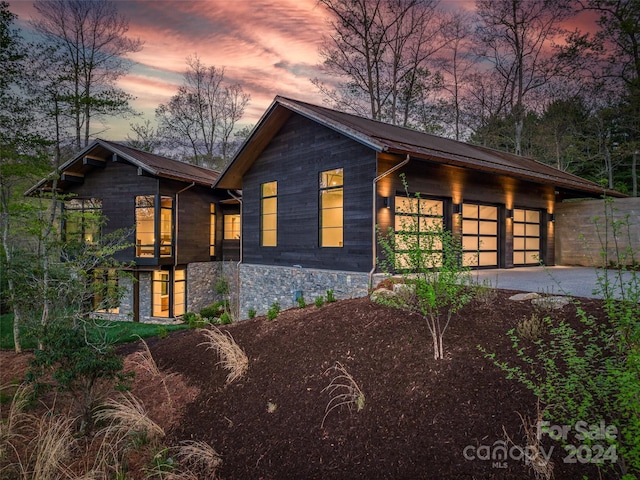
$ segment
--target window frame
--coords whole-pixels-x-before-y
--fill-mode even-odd
[[[261,184],[260,189],[260,247],[276,247],[278,243],[278,224],[278,181],[269,181]],[[272,217],[269,223],[273,223],[273,228],[266,228],[265,220],[270,218]],[[268,203],[272,203],[273,200],[274,206],[273,211],[266,212]],[[273,234],[273,241],[267,243],[265,234]],[[270,186],[273,187],[273,191],[265,193],[265,192]]]
[[[227,213],[223,215],[223,239],[233,241],[240,241],[242,234],[241,221],[241,217],[240,213]],[[228,224],[228,219],[233,219],[237,217],[237,227],[233,226],[231,229],[227,228]],[[237,238],[232,237],[233,233],[237,233]]]
[[[318,240],[320,248],[344,248],[344,168],[340,167],[322,171],[319,174],[318,224],[319,232],[319,238]],[[329,210],[339,210],[340,210],[339,226],[323,226],[324,214]],[[333,206],[324,207],[325,194],[340,193],[340,207]],[[337,184],[330,184],[332,183],[324,180],[324,176],[328,177],[333,172],[340,172],[341,183]],[[338,230],[340,235],[337,244],[328,244],[328,239],[326,235]]]
[[[159,259],[172,259],[175,251],[175,202],[173,197],[166,195],[136,195],[134,200],[135,210],[135,258],[139,261],[155,261]],[[141,231],[142,221],[146,221],[147,225],[152,225],[152,230]],[[151,210],[151,214],[147,214],[145,218],[141,218],[141,213],[146,209]],[[150,241],[142,242],[143,237],[150,237]]]
[[[65,242],[72,242],[83,243],[91,245],[97,244],[102,234],[102,220],[103,202],[101,198],[72,198],[63,203],[63,233]],[[79,214],[79,226],[78,231],[72,235],[80,238],[70,239],[71,233],[68,231],[70,224],[75,223],[70,216],[74,212]],[[97,214],[96,222],[92,227],[94,228],[89,228],[90,223],[88,215]],[[91,239],[87,238],[88,230],[95,230],[95,237]],[[73,206],[79,203],[78,207]]]
[[[216,203],[210,203],[210,210],[209,223],[210,221],[209,230],[209,254],[211,259],[215,259],[216,255],[216,234],[217,220]]]
[[[186,268],[182,267],[177,267],[173,269],[161,270],[153,270],[151,278],[151,316],[157,318],[175,318],[181,316],[186,312],[187,302],[186,292],[187,288],[187,281]],[[164,302],[166,298],[166,310]]]

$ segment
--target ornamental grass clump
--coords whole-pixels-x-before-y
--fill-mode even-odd
[[[208,339],[198,345],[207,345],[207,350],[212,349],[217,353],[221,361],[217,363],[229,372],[226,379],[226,383],[229,384],[243,376],[246,372],[248,368],[248,358],[243,350],[235,341],[229,332],[225,333],[213,326],[211,329],[206,329],[201,332]]]

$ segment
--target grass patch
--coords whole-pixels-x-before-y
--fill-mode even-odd
[[[169,332],[188,328],[187,324],[173,325],[163,325],[133,322],[119,322],[101,321],[91,328],[95,329],[96,337],[105,338],[108,343],[116,344],[127,343],[137,341],[141,338],[148,338]],[[13,314],[0,315],[0,349],[14,350],[13,333]],[[23,328],[21,330],[23,349],[32,349],[37,347],[37,340]]]

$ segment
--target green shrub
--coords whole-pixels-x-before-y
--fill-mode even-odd
[[[296,302],[297,303],[299,308],[304,308],[307,306],[303,295],[299,295],[301,296],[297,297]]]
[[[214,319],[212,318],[221,317],[222,313],[228,310],[228,302],[224,301],[217,301],[211,305],[205,307],[200,310],[200,315],[205,318]]]
[[[617,270],[598,270],[598,293],[602,294],[607,319],[603,321],[588,314],[578,301],[574,301],[578,325],[565,320],[553,321],[548,318],[544,320],[548,333],[534,341],[534,346],[523,347],[515,328],[508,332],[515,354],[518,358],[518,362],[509,362],[479,346],[480,350],[511,379],[518,381],[533,392],[540,404],[546,405],[544,419],[553,425],[576,426],[578,421],[592,425],[605,422],[608,428],[615,427],[615,433],[601,441],[585,438],[582,444],[598,446],[606,450],[600,468],[618,470],[616,477],[631,480],[640,476],[640,307],[640,276],[638,271],[625,271],[625,266]],[[599,232],[603,257],[611,251],[615,251],[617,265],[632,264],[634,252],[630,250],[618,250],[621,238],[629,234],[629,219],[618,221],[607,218],[603,232]],[[609,462],[608,455],[613,451],[618,462]]]
[[[273,302],[267,312],[267,319],[270,320],[274,320],[278,315],[280,311],[280,304],[277,302]]]
[[[323,306],[325,301],[324,298],[325,297],[320,296],[315,299],[315,306],[318,307],[318,308]]]
[[[92,344],[85,334],[84,324],[76,328],[55,324],[49,324],[42,337],[43,349],[34,351],[34,356],[27,373],[27,380],[33,383],[35,393],[41,393],[47,386],[46,382],[40,381],[53,371],[53,378],[59,390],[72,392],[75,398],[79,400],[82,413],[82,424],[79,430],[84,433],[90,432],[92,425],[92,412],[99,399],[98,391],[103,381],[117,379],[122,384],[128,377],[122,373],[123,365],[123,358],[117,354],[110,344]]]
[[[327,303],[332,303],[337,301],[336,297],[335,297],[333,289],[327,290],[326,297]]]
[[[203,328],[209,323],[204,317],[198,314],[192,312],[188,312],[183,315],[183,320],[188,324],[190,329]]]
[[[248,311],[248,318],[251,319],[255,318],[257,313],[256,309],[252,308],[251,307]]]
[[[223,312],[219,319],[219,323],[223,325],[230,324],[232,323],[232,321],[231,317],[228,312]]]
[[[167,328],[163,326],[159,326],[158,329],[158,333],[157,335],[159,339],[162,339],[167,338],[168,334],[168,332]]]

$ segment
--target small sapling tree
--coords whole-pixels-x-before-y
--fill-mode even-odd
[[[441,202],[422,198],[420,194],[410,195],[406,178],[402,177],[406,196],[396,206],[396,228],[381,234],[379,240],[384,257],[379,262],[381,269],[388,274],[401,274],[403,283],[395,287],[395,294],[379,299],[382,303],[419,314],[426,320],[432,338],[435,360],[444,358],[444,335],[452,319],[453,315],[472,299],[471,278],[470,268],[462,264],[462,244],[445,225]]]

